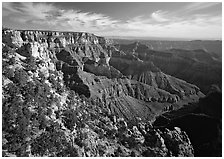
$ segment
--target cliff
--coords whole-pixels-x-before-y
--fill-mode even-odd
[[[112,41],[110,40],[87,33],[52,32],[46,31],[25,31],[3,30],[3,43],[6,45],[11,47],[21,56],[28,59],[32,58],[39,63],[40,72],[47,78],[49,77],[49,70],[62,72],[65,85],[76,92],[80,95],[83,95],[92,100],[98,100],[104,103],[109,110],[130,120],[135,120],[136,117],[142,117],[147,120],[154,116],[148,114],[156,114],[164,109],[170,103],[174,103],[183,99],[194,100],[193,98],[201,96],[199,89],[195,86],[165,74],[152,64],[140,61],[137,57],[131,61],[122,56],[118,58],[116,56],[111,59],[114,52],[120,52],[114,46]],[[137,104],[132,108],[133,103]],[[155,109],[152,107],[158,107]],[[124,111],[126,113],[120,113]]]
[[[193,156],[193,149],[191,143],[185,133],[179,129],[160,131],[153,128],[148,124],[168,106],[175,104],[174,110],[180,108],[184,103],[196,100],[200,97],[200,92],[197,87],[186,84],[186,82],[171,77],[161,72],[159,77],[154,77],[156,68],[151,70],[153,75],[152,79],[157,81],[155,85],[144,81],[150,81],[150,79],[141,80],[127,77],[122,71],[110,65],[111,57],[114,51],[118,51],[114,46],[112,41],[87,33],[75,33],[43,31],[21,31],[3,29],[2,33],[3,39],[2,43],[3,89],[3,156],[122,156]],[[179,89],[193,90],[181,97],[178,93]],[[177,80],[180,87],[171,87]],[[173,79],[168,81],[166,78]]]

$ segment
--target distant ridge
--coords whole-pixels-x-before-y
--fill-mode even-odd
[[[138,37],[132,36],[105,36],[105,37],[113,39],[118,39],[133,40],[155,40],[170,41],[222,41],[222,39],[196,39],[184,38],[180,38],[164,37],[140,37],[136,36]]]

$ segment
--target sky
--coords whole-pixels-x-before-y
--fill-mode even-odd
[[[2,2],[2,23],[3,27],[8,27],[14,29],[41,30],[67,31],[78,32],[89,32],[100,36],[119,37],[135,37],[148,38],[152,37],[161,38],[199,39],[218,40],[222,38],[222,6],[221,2],[174,2],[96,2],[35,2]]]

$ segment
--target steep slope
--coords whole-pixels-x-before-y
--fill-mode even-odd
[[[183,41],[174,41],[168,40],[170,41],[160,40],[138,40],[138,41],[143,44],[149,47],[150,50],[161,51],[163,51],[171,49],[175,49],[194,50],[199,50],[197,49],[203,50],[209,52],[215,53],[219,58],[221,61],[222,49],[222,41],[220,40],[201,40]],[[133,40],[119,39],[114,39],[115,43],[125,45],[133,43],[137,41],[137,40]]]
[[[142,121],[138,116],[148,119],[147,116],[153,117],[156,109],[162,110],[163,106],[151,110],[150,106],[156,103],[146,104],[146,97],[150,97],[159,98],[163,95],[172,98],[177,97],[165,91],[139,82],[130,80],[126,78],[118,78],[110,79],[104,76],[99,76],[83,71],[83,66],[87,61],[92,60],[101,66],[108,65],[108,51],[104,50],[108,48],[109,42],[102,38],[86,33],[66,33],[43,31],[18,31],[3,29],[2,54],[2,146],[2,153],[3,157],[91,157],[126,157],[130,156],[134,157],[151,156],[193,156],[193,149],[187,134],[179,129],[160,131],[152,127],[151,123]],[[135,124],[130,122],[134,115],[136,120]],[[148,95],[140,95],[144,92],[148,92]],[[111,105],[111,109],[107,109],[107,105]],[[143,110],[143,106],[145,108],[147,115]],[[95,49],[90,51],[88,48]],[[126,119],[121,118],[122,115]]]
[[[180,108],[184,103],[196,100],[202,95],[197,87],[189,84],[181,80],[174,78],[163,73],[157,68],[150,63],[144,63],[136,57],[131,55],[129,59],[133,59],[137,67],[129,69],[130,75],[123,71],[122,72],[123,66],[113,67],[110,64],[112,53],[119,51],[113,46],[111,41],[88,33],[71,33],[40,31],[23,31],[3,30],[3,39],[5,44],[14,48],[17,53],[27,58],[31,57],[40,63],[44,74],[47,79],[48,75],[46,68],[50,66],[63,73],[63,80],[66,86],[80,95],[83,95],[91,100],[96,100],[104,104],[108,109],[111,112],[125,118],[130,121],[136,121],[136,117],[140,117],[144,120],[152,119],[163,111],[168,106],[172,103],[180,102],[180,104],[176,105],[175,109]],[[130,78],[125,77],[133,74],[132,70],[141,73],[138,75]],[[149,83],[150,80],[155,82]],[[122,65],[124,63],[118,62]],[[150,67],[149,71],[146,70]]]
[[[213,86],[209,93],[205,97],[200,99],[199,102],[192,104],[186,106],[178,110],[170,112],[167,112],[158,117],[157,118],[154,123],[155,127],[162,129],[166,128],[171,129],[174,127],[179,127],[183,130],[187,132],[194,148],[195,152],[195,156],[213,156],[213,157],[222,155],[222,120],[221,122],[222,116],[222,94],[220,90]]]
[[[193,50],[175,49],[175,48],[163,51],[159,51],[155,49],[153,50],[148,46],[139,42],[126,45],[120,45],[116,47],[120,48],[127,56],[133,55],[137,57],[141,60],[145,62],[151,61],[158,68],[165,73],[184,80],[190,83],[197,85],[204,93],[208,93],[209,87],[213,84],[217,84],[221,88],[221,61],[219,57],[215,54],[201,49]],[[131,50],[126,48],[132,48],[132,52]]]
[[[126,53],[129,55],[122,55],[112,56],[111,61],[110,59],[110,64],[121,71],[123,74],[131,79],[141,82],[154,87],[162,89],[172,94],[175,94],[181,98],[194,94],[200,94],[199,89],[199,88],[194,85],[187,83],[184,81],[171,76],[164,73],[150,61],[143,61],[139,59],[134,55],[133,54],[135,53]],[[136,53],[136,49],[134,52]],[[134,58],[129,58],[132,57]]]

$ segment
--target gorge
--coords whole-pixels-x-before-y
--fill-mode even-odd
[[[201,50],[184,50],[172,49],[165,51],[151,50],[148,46],[138,42],[130,44],[118,44],[111,40],[88,33],[80,32],[68,32],[25,30],[14,30],[3,28],[2,33],[2,101],[3,121],[2,127],[3,135],[3,156],[112,156],[195,156],[194,149],[196,150],[196,155],[203,155],[204,147],[198,148],[200,144],[208,145],[207,149],[211,144],[211,140],[217,141],[211,145],[215,152],[213,156],[220,155],[220,114],[217,119],[217,114],[221,108],[220,103],[216,103],[217,109],[213,110],[212,103],[206,105],[203,100],[213,101],[212,94],[208,94],[210,85],[214,84],[221,85],[220,68],[221,61],[214,54]],[[191,122],[196,115],[196,127],[202,123],[200,119],[205,118],[215,126],[213,138],[208,141],[202,138],[200,142],[195,141],[194,131],[189,131],[184,124],[189,118]],[[209,63],[213,63],[212,67],[208,68],[205,73],[196,72],[208,67]],[[205,74],[213,74],[202,83],[199,79],[205,79]],[[219,90],[214,99],[220,101]],[[202,127],[207,130],[206,124]],[[173,118],[169,118],[176,113]],[[177,114],[179,110],[181,115]]]

